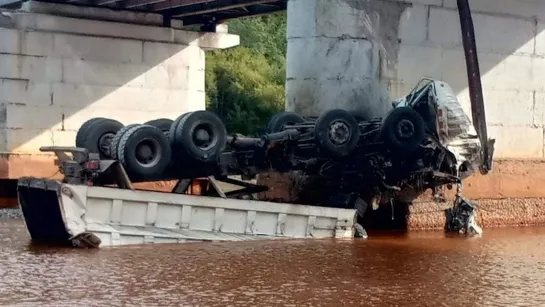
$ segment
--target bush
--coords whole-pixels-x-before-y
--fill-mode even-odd
[[[236,20],[229,23],[229,32],[241,35],[241,46],[226,50],[207,52],[206,63],[206,90],[207,108],[217,113],[226,123],[228,131],[250,135],[256,135],[259,128],[263,128],[272,115],[283,110],[285,103],[285,67],[286,37],[286,15],[284,13],[266,16]]]

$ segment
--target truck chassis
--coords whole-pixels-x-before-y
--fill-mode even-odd
[[[303,117],[291,112],[283,112],[273,116],[266,128],[267,132],[259,137],[248,137],[236,134],[228,135],[224,125],[214,113],[206,111],[184,113],[172,122],[165,120],[143,125],[133,124],[125,127],[113,119],[92,119],[83,124],[76,139],[77,148],[43,147],[41,151],[54,151],[60,159],[60,168],[66,183],[77,184],[108,185],[116,183],[124,189],[132,182],[179,179],[178,190],[195,178],[206,177],[245,186],[239,191],[229,192],[229,197],[249,197],[256,193],[267,191],[267,187],[232,180],[229,176],[238,175],[244,180],[254,179],[258,174],[266,172],[300,172],[319,184],[298,200],[299,203],[344,208],[356,208],[362,217],[369,207],[376,209],[395,200],[411,201],[428,189],[436,190],[436,198],[441,198],[441,187],[455,185],[458,191],[455,205],[448,216],[447,230],[468,231],[470,217],[474,216],[474,207],[461,197],[461,180],[482,167],[482,146],[475,131],[449,86],[444,82],[424,78],[410,94],[392,103],[392,110],[383,118],[366,119],[357,113],[338,109],[329,110],[317,117]],[[68,158],[64,152],[71,152],[73,158]]]

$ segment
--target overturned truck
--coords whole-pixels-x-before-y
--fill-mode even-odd
[[[179,180],[173,192],[186,194],[189,183],[201,177],[242,185],[243,189],[225,193],[216,188],[204,191],[201,195],[227,198],[248,199],[253,194],[268,188],[231,179],[234,174],[247,181],[264,172],[298,172],[320,179],[327,187],[327,198],[321,197],[314,203],[309,197],[308,202],[316,205],[356,210],[362,217],[369,206],[375,209],[379,204],[444,186],[456,186],[458,192],[453,207],[449,210],[446,228],[450,230],[480,232],[474,221],[475,208],[461,196],[462,180],[477,171],[486,174],[492,169],[494,140],[488,139],[481,86],[470,12],[467,0],[458,0],[468,75],[473,121],[465,113],[454,92],[445,82],[424,77],[410,93],[392,103],[392,109],[383,118],[365,118],[357,112],[339,109],[331,109],[318,116],[301,116],[292,112],[282,112],[272,117],[262,135],[255,137],[227,133],[224,123],[214,113],[207,111],[187,112],[175,120],[159,119],[142,124],[124,125],[114,119],[93,118],[83,124],[76,135],[76,148],[43,147],[41,151],[54,151],[59,158],[63,182],[44,181],[36,178],[21,178],[18,185],[20,201],[29,229],[42,222],[36,212],[39,190],[50,190],[61,196],[62,183],[76,186],[115,186],[132,189],[132,183],[165,180]],[[36,229],[30,233],[33,238],[52,239]],[[78,228],[78,218],[74,215],[71,228]],[[69,231],[67,213],[64,207],[64,224]],[[67,237],[60,228],[60,237]],[[76,234],[68,232],[69,238]]]

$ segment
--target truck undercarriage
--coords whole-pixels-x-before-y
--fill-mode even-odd
[[[419,195],[429,188],[435,190],[446,185],[460,188],[462,179],[472,174],[482,163],[482,146],[469,120],[449,86],[444,82],[423,78],[410,94],[392,103],[392,110],[383,118],[362,118],[346,110],[332,109],[316,117],[303,117],[291,112],[283,112],[273,116],[266,128],[267,132],[259,137],[248,137],[236,134],[229,136],[222,121],[213,112],[201,111],[185,113],[173,121],[164,119],[141,125],[136,124],[125,126],[112,119],[92,119],[81,126],[76,139],[77,150],[58,148],[42,148],[43,151],[71,151],[80,157],[72,159],[62,159],[61,170],[67,183],[102,185],[116,182],[114,176],[106,171],[114,161],[119,161],[131,182],[213,177],[227,182],[234,174],[245,180],[254,179],[258,174],[266,172],[299,172],[318,181],[324,189],[316,189],[307,197],[300,198],[304,204],[357,209],[362,217],[369,206],[375,209],[396,199]],[[467,230],[475,209],[459,194],[448,223],[450,230]],[[241,197],[266,189],[266,187],[247,187],[245,191],[230,196]]]
[[[105,185],[117,183],[121,188],[127,188],[127,183],[178,179],[181,186],[193,179],[205,177],[234,182],[230,177],[236,175],[245,180],[254,179],[258,174],[271,171],[284,173],[296,171],[319,182],[323,189],[315,189],[302,201],[307,204],[357,209],[362,217],[369,206],[373,209],[397,199],[411,200],[428,189],[433,189],[438,200],[443,186],[456,187],[457,191],[453,207],[447,213],[446,230],[476,233],[482,232],[474,221],[475,207],[461,196],[462,180],[479,170],[484,175],[492,169],[494,140],[488,139],[472,23],[467,0],[458,0],[470,90],[472,121],[465,113],[454,92],[445,82],[423,78],[409,94],[393,102],[391,111],[381,118],[364,118],[353,110],[331,109],[317,116],[301,116],[292,112],[282,112],[272,117],[262,135],[255,137],[227,133],[224,123],[214,113],[207,111],[187,112],[175,120],[160,119],[141,124],[124,125],[114,119],[94,118],[84,123],[79,130],[76,139],[76,148],[43,147],[42,151],[57,152],[64,183],[85,185]],[[267,188],[238,181],[245,188],[228,196],[232,198],[248,197]],[[72,153],[72,157],[67,157],[66,152]]]

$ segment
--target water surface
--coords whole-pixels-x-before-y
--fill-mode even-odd
[[[545,306],[545,228],[507,229],[486,229],[482,238],[447,237],[442,233],[412,233],[408,235],[376,235],[367,240],[334,241],[336,240],[226,243],[201,243],[94,249],[90,250],[40,247],[31,245],[22,220],[0,221],[0,306],[282,306],[407,306]]]

